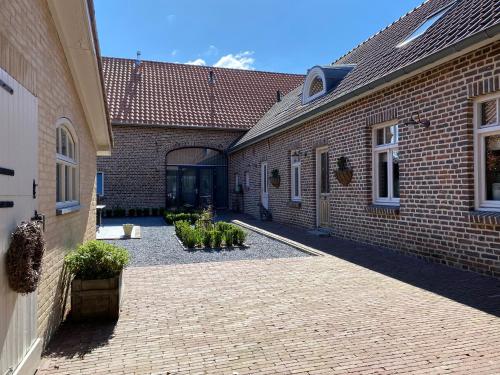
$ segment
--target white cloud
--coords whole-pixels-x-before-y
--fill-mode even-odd
[[[252,70],[256,69],[253,66],[255,60],[252,56],[254,52],[252,51],[245,51],[234,55],[230,54],[223,56],[214,64],[215,67],[232,68],[237,69]]]
[[[210,45],[205,53],[206,56],[215,56],[219,55],[219,51],[217,47],[214,45]]]
[[[206,61],[200,58],[197,58],[199,59],[189,61],[184,64],[192,65],[203,66],[207,65],[206,64]]]
[[[179,51],[176,49],[175,49],[171,51],[171,56],[174,57],[178,54]]]

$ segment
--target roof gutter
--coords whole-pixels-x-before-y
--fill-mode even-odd
[[[159,124],[137,123],[131,123],[116,121],[112,121],[110,125],[119,127],[119,126],[142,127],[158,128],[177,129],[200,130],[228,131],[247,132],[250,128],[239,128],[223,127],[219,127],[208,125],[198,125],[166,124]]]
[[[351,91],[346,94],[288,121],[277,127],[256,137],[243,142],[228,151],[230,155],[246,147],[300,125],[338,107],[360,99],[384,88],[421,73],[436,66],[440,65],[457,57],[491,43],[500,39],[500,24],[496,24],[482,31],[460,41],[448,47],[388,74],[365,85]]]

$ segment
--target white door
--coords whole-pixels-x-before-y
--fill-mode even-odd
[[[328,227],[330,220],[330,202],[329,197],[330,193],[329,180],[329,163],[328,148],[321,148],[316,150],[316,201],[317,223],[317,227]]]
[[[261,165],[261,203],[264,208],[267,209],[269,208],[269,203],[268,182],[268,166],[267,162],[263,162]]]
[[[33,195],[33,184],[38,182],[38,144],[37,99],[0,68],[0,234],[0,374],[34,373],[41,350],[41,340],[36,338],[37,328],[36,324],[37,304],[36,292],[24,296],[11,290],[8,284],[5,265],[5,258],[10,239],[10,235],[18,223],[30,220],[37,206],[37,200]]]

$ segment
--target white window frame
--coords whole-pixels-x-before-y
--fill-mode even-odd
[[[291,191],[291,200],[295,202],[301,202],[301,160],[296,151],[292,151],[290,159],[291,167],[291,171],[290,175],[291,177],[290,181]],[[295,194],[295,179],[298,178],[298,194]]]
[[[235,191],[237,191],[240,184],[239,181],[239,175],[237,172],[235,175]]]
[[[323,95],[326,94],[326,81],[325,76],[323,70],[319,67],[313,67],[308,73],[303,86],[302,97],[302,104],[306,104]],[[310,96],[310,91],[313,84],[316,78],[321,79],[323,84],[323,89],[314,95]]]
[[[377,145],[377,130],[383,128],[394,126],[399,126],[397,121],[390,121],[392,122],[387,122],[374,126],[372,130],[372,180],[373,204],[382,205],[399,206],[400,202],[400,198],[394,197],[393,184],[393,151],[398,151],[399,131],[398,127],[397,128],[395,137],[396,142],[388,144]],[[388,166],[387,170],[388,182],[388,197],[379,198],[379,186],[378,165],[379,161],[378,154],[387,153]]]
[[[59,190],[64,199],[59,201],[56,194],[56,209],[61,210],[66,208],[79,206],[80,187],[79,184],[79,146],[75,131],[69,119],[65,118],[62,118],[56,122],[56,168],[61,167],[60,172],[60,178],[58,182],[56,174],[56,184],[59,184]],[[73,157],[71,157],[62,153],[62,144],[58,143],[58,140],[62,140],[61,131],[65,131],[70,136],[73,143]],[[66,167],[69,167],[74,175],[74,179],[69,177],[69,185],[68,189],[71,193],[70,199],[66,199]]]
[[[474,102],[473,120],[474,128],[474,174],[475,196],[475,209],[482,211],[500,211],[500,201],[487,200],[486,198],[485,163],[485,138],[494,135],[500,135],[500,94],[496,93],[482,97]],[[497,115],[495,124],[484,126],[481,123],[481,106],[483,103],[492,100],[496,100],[496,110]]]
[[[99,171],[97,172],[96,173],[96,195],[100,197],[104,197],[105,193],[104,192],[104,172]],[[102,176],[102,194],[99,194],[97,191],[97,176],[100,175]]]

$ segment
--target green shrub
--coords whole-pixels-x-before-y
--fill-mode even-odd
[[[232,228],[232,224],[226,222],[222,222],[220,221],[216,223],[215,228],[220,231],[222,232],[226,232],[228,230]]]
[[[110,209],[106,209],[105,212],[105,217],[107,218],[111,218],[112,216],[113,211]]]
[[[152,216],[158,216],[159,212],[159,209],[157,208],[152,208]]]
[[[220,231],[216,230],[212,230],[212,244],[211,244],[213,248],[220,248],[222,244],[223,238],[223,233]]]
[[[212,246],[213,238],[213,231],[209,230],[206,230],[202,232],[203,234],[203,244],[206,248],[210,248]]]
[[[150,215],[150,209],[148,208],[143,208],[142,211],[143,216],[147,217],[148,216]]]
[[[136,210],[134,209],[129,209],[128,212],[128,216],[132,217],[136,216]]]
[[[116,217],[124,217],[125,215],[125,209],[124,209],[117,207],[113,209],[113,216]]]
[[[164,216],[165,212],[166,212],[165,208],[161,207],[159,210],[159,214],[160,216]]]
[[[142,217],[143,211],[141,208],[136,208],[135,210],[136,214],[136,216],[140,217],[141,215]]]
[[[100,241],[94,240],[85,243],[79,246],[65,256],[65,264],[70,273],[74,275],[76,279],[87,280],[102,279],[111,278],[119,274],[124,267],[129,263],[129,255],[126,249]]]
[[[186,221],[190,222],[193,226],[200,217],[199,214],[195,213],[184,213],[166,212],[164,215],[165,221],[170,225],[174,224],[177,221]]]
[[[234,243],[239,246],[243,246],[246,239],[247,238],[247,234],[244,230],[240,228],[235,226],[235,227],[233,230],[234,239]]]
[[[232,229],[231,229],[224,231],[224,241],[227,247],[232,247],[234,242],[234,234]]]

